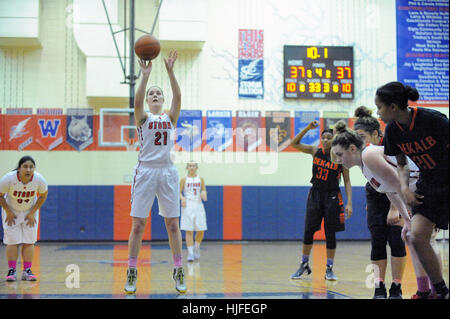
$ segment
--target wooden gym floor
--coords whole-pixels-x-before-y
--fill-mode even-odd
[[[105,299],[144,298],[229,299],[263,298],[276,299],[370,299],[372,296],[370,264],[370,241],[338,241],[334,270],[338,278],[338,282],[328,282],[324,280],[326,257],[325,242],[315,241],[310,263],[313,271],[308,279],[293,281],[290,276],[298,267],[301,242],[203,242],[200,261],[186,263],[186,249],[183,255],[188,292],[181,296],[175,291],[172,277],[172,258],[167,242],[144,242],[138,261],[138,276],[137,293],[133,296],[126,295],[123,290],[126,278],[127,260],[127,243],[96,242],[42,243],[37,243],[32,270],[39,277],[37,282],[20,281],[22,267],[20,261],[17,266],[19,279],[15,282],[6,282],[7,264],[4,245],[0,246],[0,298],[11,299],[33,298],[40,299],[65,299],[92,298]],[[408,299],[416,290],[416,281],[409,254],[403,282],[403,296]],[[449,284],[449,255],[448,240],[441,240],[438,244],[442,257],[444,278]],[[388,289],[391,282],[390,264],[389,263],[386,278]],[[79,286],[77,286],[77,274],[79,279]]]

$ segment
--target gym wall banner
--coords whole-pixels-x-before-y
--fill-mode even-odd
[[[217,152],[222,152],[228,150],[228,151],[233,149],[233,138],[232,115],[232,111],[226,110],[227,111],[215,110],[207,110],[206,117],[206,142],[209,147],[213,150]]]
[[[94,128],[93,113],[93,109],[87,108],[67,108],[66,127],[66,139],[68,144],[78,151],[82,151],[94,142],[93,136]]]
[[[264,34],[263,30],[247,29],[239,29],[239,40],[238,57],[239,61],[238,66],[238,90],[239,98],[260,99],[264,99],[264,54]]]
[[[202,110],[181,110],[179,118],[177,123],[176,134],[176,145],[175,150],[181,150],[189,152],[201,150],[202,138]]]
[[[449,0],[433,1],[403,0],[396,0],[397,42],[397,77],[398,81],[415,88],[420,92],[420,98],[417,104],[421,106],[438,106],[449,107],[449,39],[448,35],[449,29]]]

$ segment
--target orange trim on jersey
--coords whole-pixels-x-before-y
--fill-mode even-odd
[[[409,131],[412,131],[414,127],[418,109],[416,108],[418,107],[411,107],[409,108],[413,111],[412,118],[409,128]],[[394,121],[399,128],[403,131],[405,130],[403,128],[398,121]]]
[[[223,240],[242,240],[242,186],[223,186]]]
[[[417,113],[418,110],[417,107],[412,107],[410,108],[414,111],[413,112],[411,123],[409,129],[410,131],[413,130],[414,126]]]
[[[19,171],[17,171],[17,178],[19,182],[22,182],[20,178]],[[34,174],[33,174],[30,179],[29,182],[31,182],[33,180]]]
[[[396,121],[394,121],[396,125],[400,128],[401,131],[405,131],[404,130],[400,124]]]

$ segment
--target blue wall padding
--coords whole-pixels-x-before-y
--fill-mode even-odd
[[[208,229],[205,233],[204,239],[209,240],[219,240],[223,239],[223,186],[206,186],[208,200],[204,204],[207,220],[207,225]]]
[[[40,213],[40,240],[56,241],[61,240],[113,240],[114,228],[114,186],[49,186],[49,196]],[[303,240],[306,201],[310,186],[242,186],[242,240]],[[366,204],[364,187],[353,187],[353,216],[346,221],[346,230],[337,234],[337,239],[346,240],[370,240],[370,234],[367,227],[365,206]],[[223,186],[207,186],[208,201],[204,203],[207,215],[208,228],[204,239],[217,240],[223,239]],[[158,215],[158,205],[156,200],[152,207],[151,228],[151,240],[167,240],[167,234],[164,223],[164,219]],[[346,202],[345,189],[341,187],[345,203]],[[3,239],[3,230],[0,224],[0,235]]]
[[[40,225],[40,240],[113,240],[114,186],[50,186],[47,201],[41,210]]]

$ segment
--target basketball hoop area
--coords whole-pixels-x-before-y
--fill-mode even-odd
[[[105,108],[101,108],[99,116],[99,124],[98,139],[100,147],[125,147],[129,151],[136,151],[139,144],[134,117],[134,109]]]

